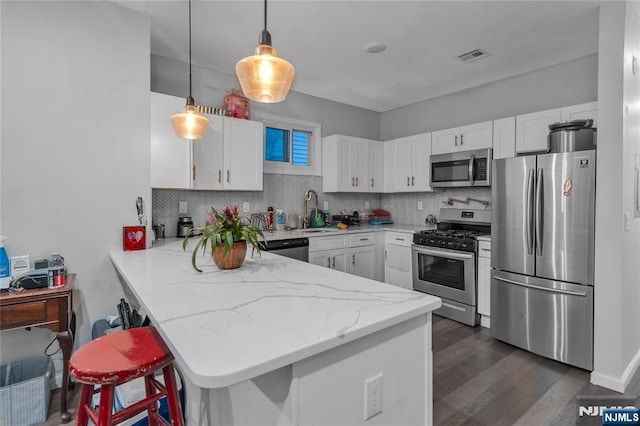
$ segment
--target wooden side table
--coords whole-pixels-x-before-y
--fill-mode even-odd
[[[69,361],[73,344],[70,326],[73,314],[72,307],[72,290],[75,279],[75,274],[68,274],[64,287],[53,289],[46,288],[27,290],[21,292],[7,293],[0,294],[0,331],[11,330],[29,327],[42,327],[47,328],[55,332],[63,354],[63,378],[61,392],[61,417],[63,424],[71,421],[71,416],[67,409],[67,398]]]

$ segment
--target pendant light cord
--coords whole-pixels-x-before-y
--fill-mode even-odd
[[[264,0],[264,30],[267,31],[267,0]]]
[[[189,98],[192,98],[192,56],[191,49],[192,51],[191,44],[191,5],[192,1],[190,0],[189,1]]]

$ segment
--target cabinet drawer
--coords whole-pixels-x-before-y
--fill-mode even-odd
[[[309,238],[309,250],[310,252],[322,250],[326,250],[344,248],[349,248],[349,240],[348,235],[343,235],[341,236],[329,236],[315,237]]]
[[[366,246],[375,244],[375,235],[372,233],[363,233],[361,234],[354,234],[350,235],[350,247],[355,247]]]
[[[4,330],[29,326],[46,325],[54,324],[58,321],[59,315],[57,300],[46,300],[44,301],[36,301],[31,303],[3,306],[0,311],[1,329]]]
[[[392,244],[406,246],[411,246],[413,239],[413,233],[391,232],[387,232],[385,239],[385,244]]]
[[[489,241],[479,241],[478,250],[478,256],[481,257],[490,258],[491,256],[491,242]]]

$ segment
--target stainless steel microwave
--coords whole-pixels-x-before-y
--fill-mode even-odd
[[[430,187],[435,188],[442,187],[446,188],[453,187],[482,187],[491,186],[491,175],[492,149],[486,149],[432,155],[430,159]]]

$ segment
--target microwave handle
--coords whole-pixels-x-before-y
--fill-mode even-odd
[[[471,185],[475,184],[474,176],[475,168],[475,155],[471,154],[469,161],[468,172],[469,181]]]

